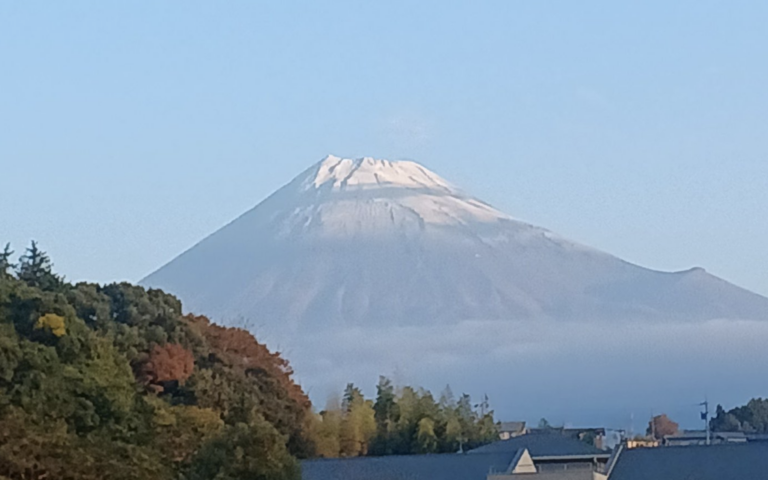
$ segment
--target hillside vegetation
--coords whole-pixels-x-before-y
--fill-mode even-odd
[[[230,478],[295,479],[300,475],[296,458],[314,454],[306,425],[311,417],[311,405],[306,395],[292,380],[288,363],[244,330],[218,327],[202,317],[183,315],[180,302],[174,296],[124,283],[103,286],[87,283],[69,284],[52,272],[50,259],[33,244],[15,266],[8,248],[0,256],[0,478],[17,479],[226,479]]]
[[[744,405],[736,407],[726,412],[722,405],[717,405],[715,417],[711,419],[710,424],[713,431],[728,432],[741,432],[755,434],[768,434],[768,398],[753,398]]]
[[[409,387],[396,388],[382,377],[375,400],[365,398],[360,390],[350,383],[341,402],[331,402],[323,412],[314,413],[308,397],[292,379],[292,371],[285,359],[267,349],[245,330],[214,325],[205,317],[183,314],[180,300],[164,292],[123,283],[104,285],[68,282],[53,272],[50,259],[34,243],[14,265],[9,247],[0,253],[0,480],[90,479],[195,480],[280,480],[299,479],[299,458],[451,452],[492,441],[498,433],[486,401],[474,407],[466,394],[455,401],[448,388],[437,402],[428,391]]]

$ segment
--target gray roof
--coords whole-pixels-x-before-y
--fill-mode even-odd
[[[446,454],[348,458],[307,460],[302,462],[302,480],[482,480],[486,480],[487,475],[492,472],[497,473],[506,472],[516,452],[472,455],[464,454]]]
[[[665,435],[664,439],[674,440],[697,439],[706,439],[707,435],[706,431],[687,431],[669,435]],[[746,439],[747,437],[744,432],[711,432],[710,434],[711,438],[734,439]]]
[[[689,446],[624,449],[619,456],[608,480],[765,480],[768,476],[768,445],[761,443],[747,444],[724,444],[708,446]]]
[[[532,457],[564,456],[581,455],[607,455],[607,453],[579,440],[557,433],[541,433],[537,434],[528,434],[506,440],[499,441],[471,450],[468,454],[491,453],[508,453],[513,454],[520,449],[527,448]]]
[[[526,426],[526,422],[522,421],[514,421],[510,422],[501,422],[499,429],[499,431],[504,432],[520,432],[524,430]]]

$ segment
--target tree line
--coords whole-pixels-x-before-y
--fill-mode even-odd
[[[768,434],[768,399],[754,398],[744,405],[735,407],[727,411],[721,405],[717,405],[715,414],[709,421],[710,430],[714,432],[737,432],[763,434]],[[669,435],[673,435],[679,433],[679,425],[675,422],[668,418],[666,414],[662,414],[653,417],[648,426],[646,434],[660,440]]]
[[[713,431],[728,432],[761,433],[761,434],[768,433],[768,399],[758,398],[753,398],[745,405],[736,407],[727,411],[720,405],[717,406],[715,415],[710,421],[710,427]]]
[[[480,404],[473,405],[470,396],[464,393],[457,400],[448,386],[436,400],[429,390],[407,386],[397,389],[387,377],[380,377],[375,399],[366,399],[360,390],[352,384],[348,384],[340,401],[330,401],[327,407],[316,416],[313,428],[317,454],[324,457],[407,454],[448,453],[464,451],[498,439],[498,431],[486,396]]]

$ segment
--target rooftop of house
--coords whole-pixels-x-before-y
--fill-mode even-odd
[[[507,440],[498,441],[470,451],[464,454],[446,454],[416,455],[307,460],[302,462],[302,480],[448,480],[452,479],[469,480],[486,480],[490,474],[503,474],[509,472],[519,460],[524,451],[536,462],[560,461],[565,462],[591,462],[598,460],[604,462],[608,460],[609,454],[578,440],[556,433],[549,434],[525,435]]]
[[[575,436],[585,433],[590,432],[597,435],[606,435],[606,429],[602,427],[570,428],[572,427],[552,427],[540,428],[536,428],[530,428],[528,432],[534,434],[551,433],[556,432],[564,435]]]
[[[523,432],[526,427],[526,422],[522,421],[513,421],[509,422],[501,422],[499,429],[500,432]]]
[[[664,437],[675,438],[706,438],[707,433],[703,430],[690,430],[688,431],[684,431],[671,435],[667,435]],[[743,432],[710,432],[711,437],[732,438],[746,438],[746,434]]]
[[[704,442],[707,437],[707,433],[704,431],[686,431],[664,436],[664,442],[671,445],[676,443],[697,442]],[[746,442],[749,438],[742,432],[711,432],[710,435],[711,440],[718,443],[725,442]]]
[[[494,453],[513,453],[525,448],[529,451],[532,457],[549,457],[583,455],[609,456],[607,453],[579,440],[556,432],[548,433],[529,434],[495,442],[470,451],[467,454]]]
[[[763,480],[768,477],[768,444],[757,443],[727,444],[704,446],[699,445],[673,447],[624,449],[619,452],[615,464],[610,472],[608,480]]]
[[[476,480],[485,480],[490,473],[506,472],[517,452],[503,452],[474,455],[455,454],[418,455],[309,460],[302,462],[302,480],[445,480],[449,479]]]

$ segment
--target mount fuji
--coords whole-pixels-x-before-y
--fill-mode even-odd
[[[161,288],[177,295],[189,311],[208,315],[219,323],[246,325],[272,345],[287,351],[301,377],[316,380],[320,372],[336,371],[338,383],[351,377],[405,370],[401,360],[392,361],[392,350],[429,356],[414,380],[445,384],[453,378],[445,372],[483,354],[507,358],[503,352],[537,350],[530,346],[573,330],[575,325],[587,325],[603,341],[607,333],[617,344],[628,336],[637,339],[659,325],[680,325],[698,335],[709,328],[768,319],[768,299],[717,278],[700,268],[668,273],[644,268],[513,218],[465,192],[417,163],[366,158],[348,159],[328,155],[252,209],[142,280],[142,285]],[[340,355],[346,348],[346,355],[359,355],[368,362],[346,362]],[[577,333],[561,340],[572,342]]]
[[[219,319],[251,318],[274,322],[290,332],[340,325],[388,324],[393,325],[451,324],[461,320],[547,318],[570,320],[604,319],[616,321],[641,319],[688,320],[722,318],[768,318],[768,300],[714,277],[699,268],[671,273],[649,270],[566,239],[544,229],[523,223],[468,195],[434,173],[413,162],[363,159],[354,160],[328,156],[250,211],[207,238],[142,281],[147,285],[162,287],[178,295],[189,309]]]

